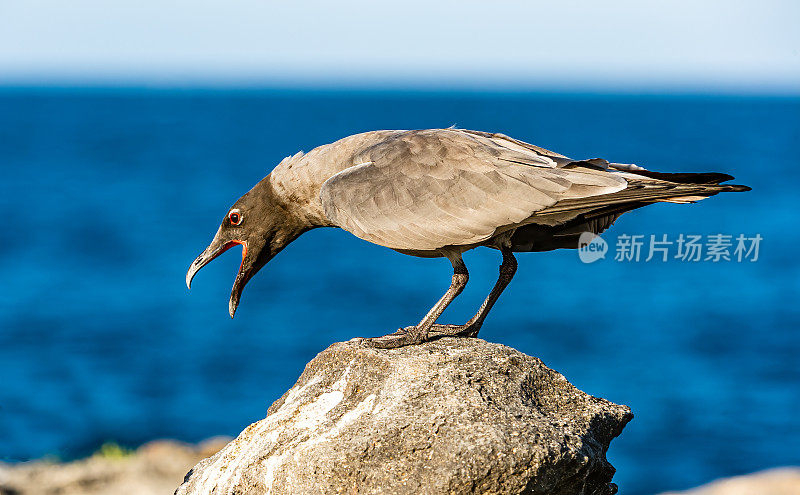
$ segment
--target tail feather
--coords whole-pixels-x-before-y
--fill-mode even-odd
[[[560,201],[554,205],[537,212],[537,216],[560,213],[568,211],[585,211],[610,205],[633,203],[652,203],[657,202],[690,203],[715,195],[721,192],[739,192],[751,190],[748,186],[711,183],[707,184],[697,183],[678,183],[646,178],[642,180],[631,179],[627,177],[629,184],[628,188],[618,192],[602,195]]]
[[[728,174],[715,172],[689,173],[674,173],[656,172],[640,168],[635,170],[631,170],[629,173],[657,180],[681,184],[706,185],[719,185],[723,182],[734,179],[734,177]],[[743,192],[751,190],[749,186],[730,184],[723,184],[724,189],[717,192]],[[618,168],[612,166],[618,164],[611,164],[612,168]]]
[[[636,174],[654,179],[685,184],[719,184],[722,182],[734,179],[734,177],[727,174],[714,172],[696,173],[669,173],[657,172],[646,170],[638,170],[631,172]]]

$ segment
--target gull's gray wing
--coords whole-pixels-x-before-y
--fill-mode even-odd
[[[330,177],[322,186],[320,196],[325,213],[331,222],[370,242],[399,250],[433,250],[447,246],[476,244],[493,236],[499,229],[524,223],[535,213],[560,201],[613,193],[626,188],[627,181],[619,174],[590,163],[574,162],[565,157],[503,136],[447,129],[443,130],[410,131],[384,137],[354,158],[353,166]]]

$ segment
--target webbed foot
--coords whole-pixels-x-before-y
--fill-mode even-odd
[[[384,336],[364,339],[364,344],[371,347],[385,349],[392,349],[406,346],[419,344],[447,336],[470,337],[476,337],[481,326],[475,323],[464,325],[438,324],[433,325],[425,332],[419,330],[417,326],[411,326],[399,329],[395,332]]]
[[[376,337],[364,339],[364,344],[370,347],[385,349],[393,349],[411,345],[420,344],[430,340],[426,334],[428,332],[420,332],[416,326],[412,326],[399,329],[395,332],[381,337]]]
[[[447,336],[470,337],[477,337],[478,333],[480,329],[480,325],[472,323],[474,324],[459,325],[445,324],[434,324],[429,330],[429,339],[441,338]]]

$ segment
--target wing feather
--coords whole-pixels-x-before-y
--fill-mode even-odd
[[[554,205],[560,201],[613,193],[625,189],[627,182],[617,172],[587,167],[562,168],[567,158],[500,135],[486,135],[454,130],[408,131],[385,137],[358,156],[369,161],[355,165],[330,177],[321,187],[320,196],[326,216],[335,224],[368,241],[394,249],[409,250],[435,250],[446,246],[474,244],[490,238],[501,228],[523,223],[537,212]]]

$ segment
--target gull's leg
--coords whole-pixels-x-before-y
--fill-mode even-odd
[[[498,299],[500,295],[510,283],[516,272],[518,264],[511,250],[507,248],[501,249],[503,260],[499,268],[499,276],[495,285],[475,315],[467,322],[466,327],[470,330],[467,336],[476,337],[478,332],[489,312]]]
[[[381,337],[365,339],[369,345],[379,348],[394,348],[421,343],[429,340],[429,331],[431,327],[450,303],[462,292],[469,279],[468,271],[462,259],[460,252],[449,252],[445,254],[453,265],[453,273],[450,286],[445,293],[416,326],[401,329],[394,333]]]
[[[499,276],[496,283],[476,314],[464,325],[434,325],[430,330],[430,337],[436,337],[454,335],[476,337],[487,315],[501,294],[511,281],[517,269],[517,262],[511,250],[504,246],[501,250],[503,261],[499,268]]]

